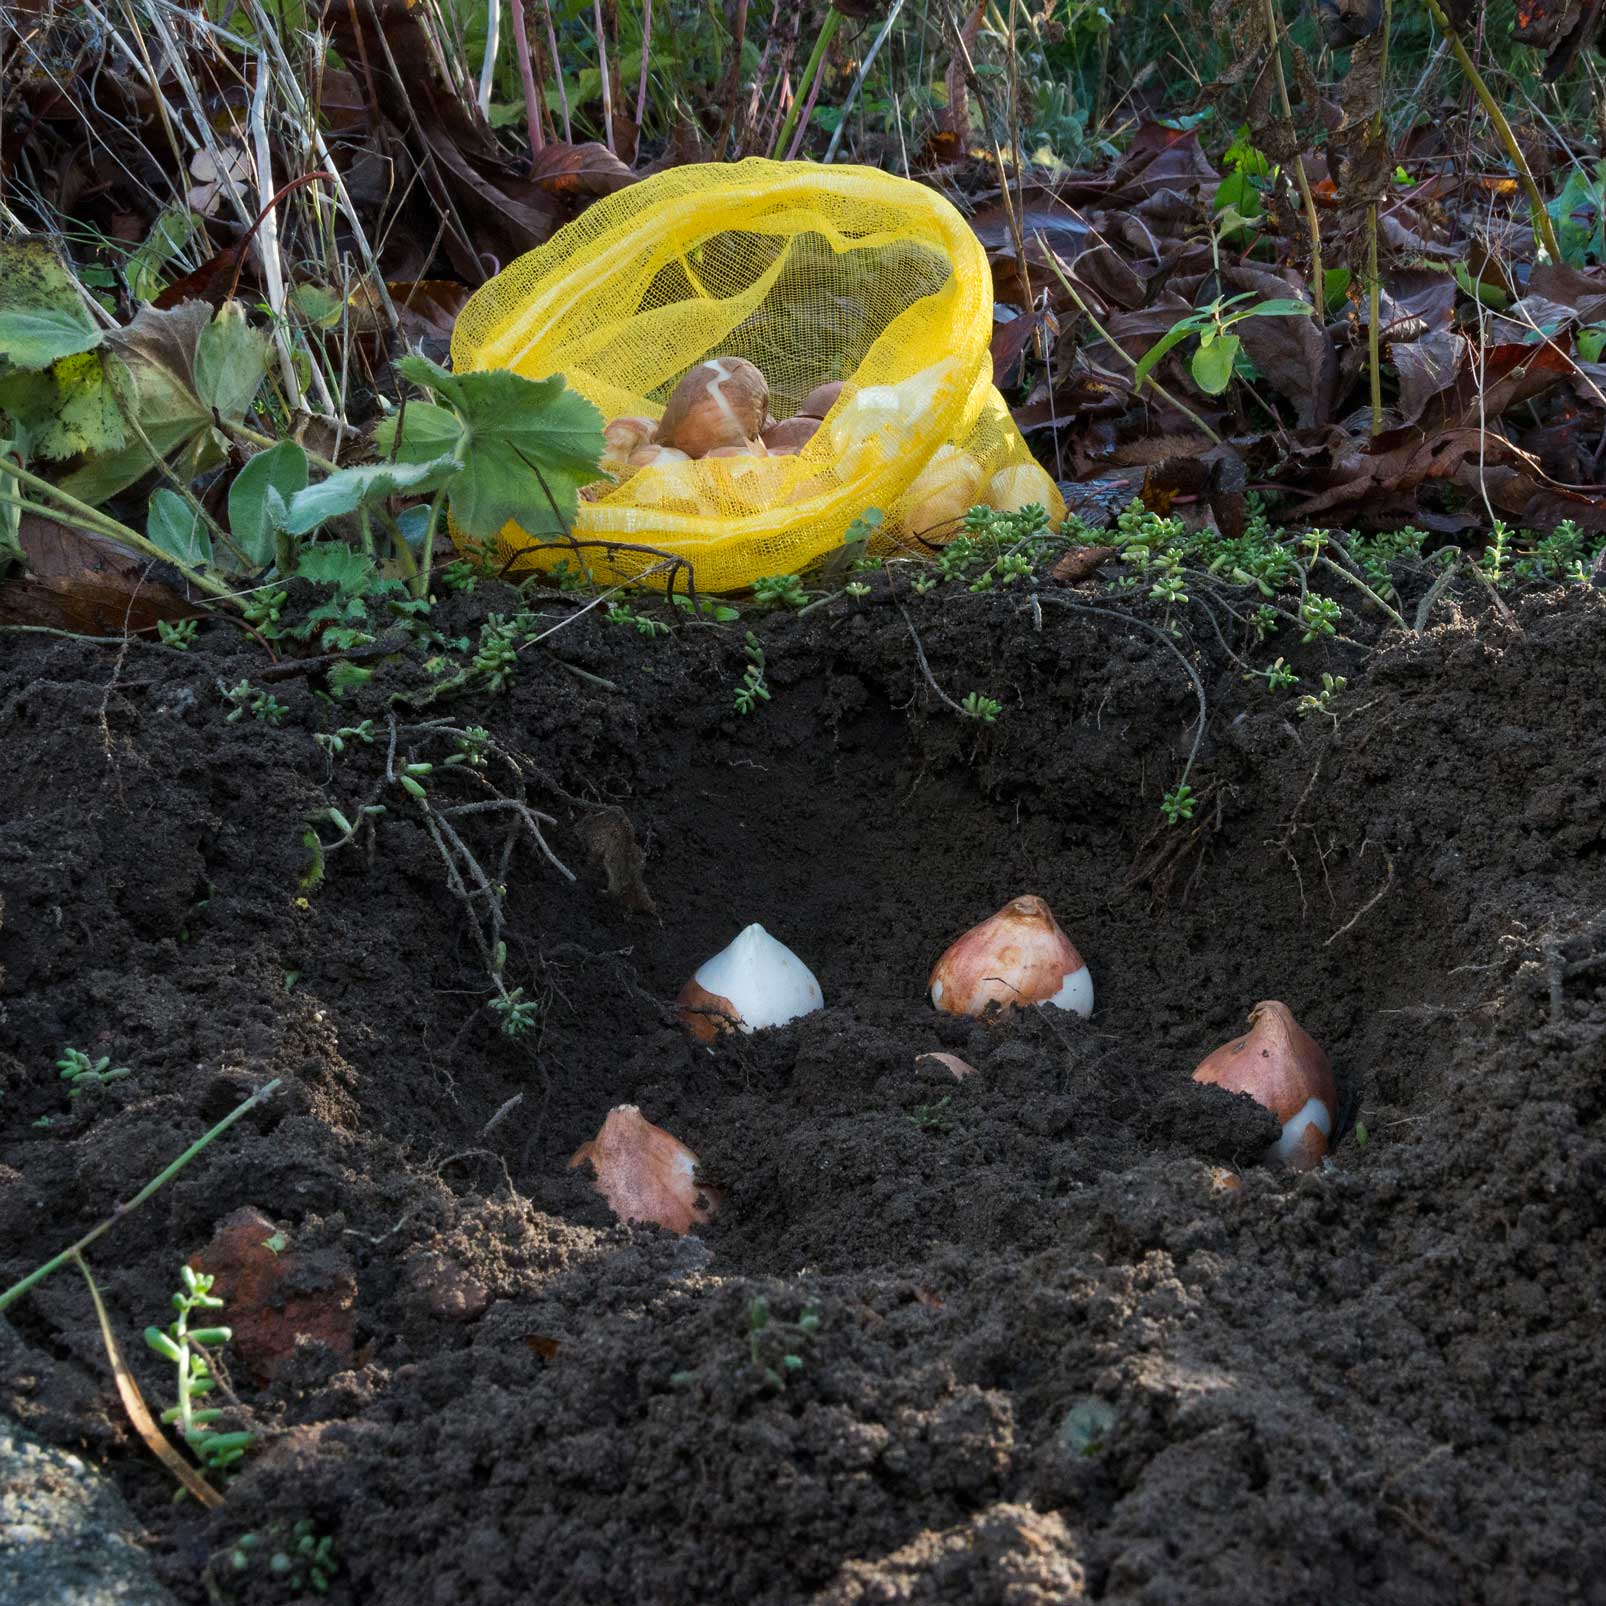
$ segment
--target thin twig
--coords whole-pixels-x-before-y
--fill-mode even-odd
[[[130,1214],[176,1176],[209,1145],[253,1108],[264,1101],[282,1085],[277,1077],[265,1085],[238,1106],[194,1143],[127,1202],[116,1206],[110,1215],[64,1250],[0,1294],[0,1313],[52,1273],[79,1255],[126,1216]]]

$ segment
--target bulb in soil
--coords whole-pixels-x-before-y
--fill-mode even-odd
[[[1250,1012],[1250,1033],[1216,1049],[1194,1071],[1193,1080],[1251,1096],[1283,1122],[1281,1137],[1265,1153],[1264,1160],[1306,1170],[1316,1165],[1328,1151],[1338,1109],[1335,1082],[1326,1052],[1303,1030],[1285,1003],[1263,1000]]]
[[[703,964],[679,994],[682,1021],[697,1040],[710,1043],[720,1030],[729,1030],[733,1024],[744,1032],[779,1025],[823,1007],[823,995],[815,977],[797,956],[756,923],[745,928],[728,947]]]
[[[1005,1008],[1043,1003],[1088,1017],[1093,1010],[1093,984],[1087,966],[1043,899],[1029,894],[1013,900],[992,917],[969,930],[947,949],[933,969],[927,984],[935,1007],[958,1015],[981,1016],[993,1003]]]
[[[712,1216],[717,1205],[717,1193],[696,1183],[697,1156],[665,1130],[647,1122],[635,1105],[620,1105],[609,1112],[598,1135],[575,1152],[568,1163],[571,1169],[587,1161],[593,1166],[595,1190],[606,1199],[618,1220],[651,1222],[683,1235]]]

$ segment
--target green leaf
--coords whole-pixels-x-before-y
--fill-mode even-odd
[[[172,490],[160,489],[151,497],[146,530],[147,538],[163,551],[194,568],[210,564],[213,558],[210,533],[196,508]]]
[[[195,393],[193,373],[199,338],[211,320],[211,309],[202,301],[167,310],[145,307],[127,327],[106,334],[108,378],[128,426],[129,444],[122,449],[94,455],[62,484],[67,493],[96,505],[141,478],[155,466],[151,454],[170,461],[177,477],[187,481],[224,459],[226,445],[212,428],[211,413]],[[139,438],[141,430],[149,441],[149,450]]]
[[[304,548],[297,559],[296,575],[312,583],[331,585],[344,597],[360,597],[373,587],[377,576],[372,558],[339,541],[331,541]]]
[[[1351,270],[1346,267],[1325,269],[1323,296],[1325,310],[1330,313],[1341,310],[1347,299],[1347,294],[1352,278]]]
[[[165,284],[165,271],[172,260],[193,239],[199,220],[197,215],[182,207],[170,207],[159,215],[145,239],[128,257],[124,271],[130,293],[136,301],[153,301]]]
[[[152,1326],[145,1329],[144,1338],[149,1348],[173,1363],[183,1363],[184,1355],[175,1342],[162,1330]]]
[[[1493,311],[1501,312],[1509,305],[1509,296],[1496,284],[1473,279],[1465,262],[1459,262],[1453,265],[1453,274],[1459,287],[1468,297]]]
[[[1195,319],[1186,318],[1181,320],[1169,330],[1139,359],[1134,372],[1134,391],[1138,391],[1149,374],[1170,351],[1196,329]]]
[[[1200,345],[1191,362],[1191,372],[1195,382],[1208,394],[1217,395],[1223,392],[1231,382],[1234,360],[1240,346],[1239,337],[1230,334],[1214,335],[1206,334],[1201,336]]]
[[[1313,312],[1311,305],[1305,301],[1292,299],[1270,299],[1233,312],[1221,319],[1222,328],[1250,317],[1307,316]]]
[[[298,443],[286,440],[250,458],[234,479],[228,494],[228,516],[231,533],[245,555],[260,567],[273,559],[277,529],[292,497],[307,486],[309,477],[307,455]]]
[[[297,535],[307,534],[329,520],[355,511],[363,503],[381,500],[393,494],[434,490],[449,480],[458,472],[458,464],[448,457],[431,462],[384,464],[338,469],[317,484],[299,490],[289,498],[287,532]]]
[[[465,428],[454,412],[432,403],[409,401],[405,408],[383,419],[374,430],[375,447],[386,459],[404,462],[428,462],[455,453]]]
[[[91,315],[56,252],[47,241],[37,238],[22,238],[0,242],[0,362],[18,370],[37,371],[61,358],[93,349],[102,343],[103,333]]]
[[[1600,360],[1603,348],[1606,347],[1606,326],[1595,325],[1579,330],[1576,339],[1576,349],[1578,357],[1583,361],[1593,363]]]
[[[268,364],[268,342],[265,334],[248,323],[243,305],[232,301],[225,304],[198,337],[195,364],[195,389],[202,403],[224,420],[237,421],[244,417],[266,373]]]
[[[410,355],[396,365],[403,376],[427,388],[455,408],[461,422],[461,437],[456,453],[462,468],[449,485],[451,512],[456,525],[471,538],[489,538],[509,522],[535,513],[536,534],[557,534],[544,526],[550,519],[549,494],[565,526],[576,516],[579,487],[596,478],[604,446],[601,413],[557,376],[536,382],[502,370],[454,375],[418,355]]]
[[[88,453],[114,451],[126,445],[127,435],[122,413],[101,352],[91,351],[64,357],[42,372],[12,372],[0,378],[0,411],[9,416],[27,456],[58,461]]]
[[[1606,262],[1606,161],[1597,161],[1592,178],[1579,167],[1573,167],[1560,194],[1546,206],[1555,227],[1558,246],[1564,262],[1580,267],[1591,261]]]
[[[290,304],[309,325],[322,329],[333,329],[341,323],[345,307],[338,293],[326,286],[310,283],[300,283],[291,288],[288,298]]]

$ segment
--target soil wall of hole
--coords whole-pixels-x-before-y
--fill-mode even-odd
[[[442,709],[530,757],[532,797],[573,883],[526,847],[508,865],[508,976],[542,1007],[527,1035],[498,1031],[483,966],[431,840],[397,796],[370,843],[330,857],[322,883],[302,893],[305,817],[368,797],[381,770],[386,697],[426,674],[408,657],[336,711],[299,678],[274,684],[283,724],[227,723],[216,687],[261,670],[260,649],[215,631],[191,654],[11,637],[0,665],[0,1282],[8,1283],[91,1225],[270,1075],[285,1086],[91,1254],[141,1386],[166,1404],[173,1379],[137,1338],[224,1217],[252,1206],[284,1233],[295,1262],[273,1308],[302,1338],[272,1363],[236,1354],[228,1380],[259,1440],[216,1514],[178,1507],[119,1410],[82,1280],[58,1275],[0,1319],[0,1408],[114,1470],[181,1601],[283,1599],[266,1570],[227,1564],[236,1539],[310,1519],[337,1544],[333,1599],[449,1601],[1574,1601],[1606,1599],[1602,1314],[1606,1181],[1606,597],[1573,594],[1383,644],[1326,718],[1299,721],[1186,635],[1210,698],[1191,823],[1169,830],[1156,812],[1190,745],[1197,703],[1176,657],[1149,635],[1106,619],[984,597],[910,607],[937,682],[1004,703],[991,728],[948,713],[919,674],[907,620],[883,601],[764,626],[772,700],[745,720],[731,711],[741,638],[711,629],[648,642],[590,615],[530,654],[508,693]],[[987,1026],[936,1016],[923,989],[934,956],[965,927],[1025,890],[1046,896],[1092,965],[1099,1004],[1091,1022],[1033,1012]],[[1269,1118],[1187,1074],[1263,998],[1283,998],[1333,1056],[1352,1128],[1326,1168],[1301,1177],[1255,1168]],[[717,1221],[689,1239],[618,1225],[567,1158],[622,1101],[683,1138],[725,1195]],[[699,1049],[667,1007],[691,968],[757,919],[814,967],[828,1007],[786,1028]],[[623,817],[642,850],[652,915],[610,897],[593,830]],[[52,1063],[68,1044],[130,1068],[129,1077],[69,1101]],[[311,736],[367,715],[382,739],[331,758]],[[448,636],[511,604],[493,592],[438,609]],[[979,1067],[963,1086],[913,1065],[939,1047]],[[494,861],[498,832],[473,820],[470,842]]]

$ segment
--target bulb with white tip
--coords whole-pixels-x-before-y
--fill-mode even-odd
[[[780,1025],[823,1007],[823,993],[811,970],[788,948],[767,933],[760,923],[747,926],[725,949],[704,963],[682,989],[678,999],[682,1021],[697,1040],[711,1043],[719,1031],[736,1027],[745,1032]]]
[[[934,1006],[948,1013],[981,1017],[994,1003],[1002,1008],[1042,1003],[1088,1016],[1093,1010],[1093,984],[1088,968],[1042,898],[1028,894],[1015,899],[955,941],[934,966],[927,983]]]

